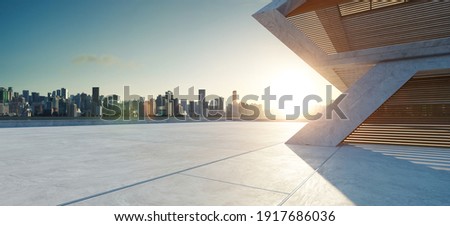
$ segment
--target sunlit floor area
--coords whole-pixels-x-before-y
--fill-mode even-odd
[[[345,145],[337,147],[315,147],[283,144],[286,140],[303,127],[305,123],[293,122],[204,122],[200,123],[164,123],[125,125],[7,128],[0,129],[2,144],[0,151],[0,205],[163,205],[243,205],[248,206],[265,205],[450,205],[450,149],[379,145]]]

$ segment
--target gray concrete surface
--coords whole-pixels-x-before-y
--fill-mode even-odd
[[[0,152],[0,205],[242,205],[250,206],[259,205],[450,205],[450,150],[444,149],[378,145],[368,145],[329,147],[318,147],[283,144],[286,140],[302,127],[304,123],[276,122],[213,122],[209,123],[183,123],[58,127],[0,128],[1,147]]]

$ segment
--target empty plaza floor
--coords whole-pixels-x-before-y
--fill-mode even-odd
[[[141,206],[240,205],[244,206],[307,205],[450,205],[450,149],[437,148],[379,145],[343,145],[336,147],[319,147],[295,145],[285,145],[286,141],[306,124],[298,122],[203,122],[199,123],[162,123],[115,125],[46,127],[0,128],[0,205],[7,206],[98,205],[103,206]]]

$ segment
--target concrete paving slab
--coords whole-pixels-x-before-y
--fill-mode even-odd
[[[284,144],[281,144],[263,149],[259,151],[247,154],[211,165],[191,170],[184,173],[190,175],[211,179],[250,186],[282,192],[289,193],[300,183],[311,175],[315,171],[305,161],[300,158]]]
[[[299,189],[280,203],[281,205],[286,206],[351,206],[356,205],[344,194],[322,176],[317,173],[310,177],[307,181],[299,186]]]
[[[258,189],[205,179],[182,175],[174,175],[169,177],[139,186],[98,197],[74,204],[76,205],[103,206],[121,206],[125,205],[142,206],[154,205],[157,206],[184,206],[188,205],[197,206],[256,206],[275,205],[287,195],[285,194]]]

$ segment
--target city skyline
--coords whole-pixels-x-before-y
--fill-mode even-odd
[[[93,117],[106,118],[111,117],[110,110],[117,110],[111,105],[117,105],[120,109],[120,119],[129,120],[131,115],[136,114],[139,120],[150,117],[160,116],[169,117],[185,116],[192,117],[225,117],[229,115],[239,119],[239,112],[251,115],[254,113],[248,111],[249,104],[238,102],[237,92],[235,89],[226,100],[224,97],[213,94],[207,94],[206,89],[198,89],[198,94],[194,94],[194,87],[191,87],[187,95],[180,93],[177,88],[172,91],[166,91],[164,96],[161,94],[145,96],[139,96],[130,92],[130,87],[124,87],[123,94],[102,95],[100,87],[92,87],[92,92],[78,92],[70,93],[66,88],[62,88],[42,93],[31,90],[16,90],[12,87],[5,88],[0,86],[0,117],[14,116],[23,117]],[[254,105],[259,107],[258,117],[263,115],[261,105]],[[237,107],[243,110],[236,110]],[[116,116],[117,112],[111,116]]]
[[[193,87],[207,87],[216,91],[217,95],[224,96],[234,89],[246,94],[261,94],[266,86],[272,86],[277,95],[288,94],[303,96],[314,92],[328,83],[287,48],[257,23],[250,15],[269,2],[268,0],[247,1],[211,1],[199,0],[187,2],[171,0],[169,1],[129,1],[125,2],[81,1],[75,3],[68,1],[41,1],[37,3],[29,1],[1,1],[0,26],[4,31],[0,39],[0,85],[14,87],[19,90],[28,89],[43,93],[55,87],[65,87],[87,93],[91,87],[101,86],[105,95],[119,93],[124,86],[131,86],[136,94],[143,96],[165,92],[167,88],[180,87],[181,91]],[[301,85],[301,89],[284,82],[293,78]],[[201,9],[194,5],[202,4]],[[228,13],[231,8],[234,14]]]
[[[71,118],[84,117],[91,117],[112,120],[122,119],[128,121],[131,114],[139,121],[145,118],[160,117],[186,117],[191,119],[200,117],[204,118],[252,120],[258,119],[279,120],[295,120],[299,119],[316,120],[325,116],[319,111],[329,107],[323,104],[334,102],[331,86],[327,86],[326,99],[314,94],[304,98],[301,105],[293,99],[292,95],[277,96],[272,93],[270,87],[265,88],[263,95],[246,94],[240,95],[236,89],[224,97],[209,92],[204,88],[194,90],[192,86],[187,93],[181,92],[178,87],[159,94],[142,96],[133,93],[128,85],[124,87],[123,92],[119,93],[106,95],[102,93],[100,87],[92,87],[90,92],[71,92],[66,88],[61,88],[41,93],[30,89],[16,90],[12,87],[0,87],[0,117],[18,117],[22,118],[37,117],[67,117]],[[329,106],[335,111],[339,111],[338,107],[334,109],[334,105],[338,105],[341,100]]]

